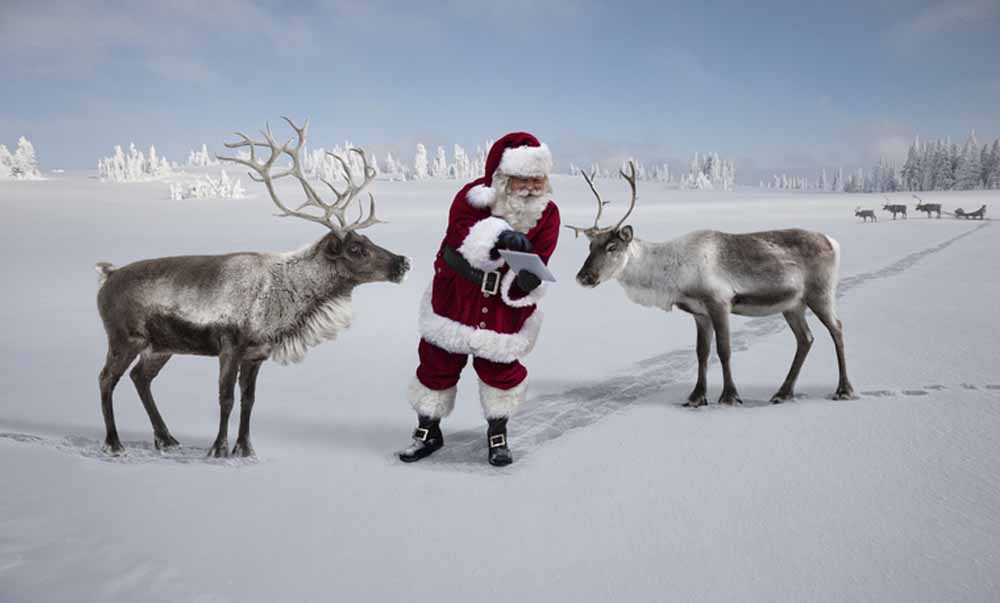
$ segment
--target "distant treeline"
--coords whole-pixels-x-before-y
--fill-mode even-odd
[[[1000,139],[980,147],[973,131],[961,148],[947,139],[932,141],[922,141],[918,138],[910,145],[905,163],[899,169],[895,163],[882,158],[869,170],[860,168],[845,176],[842,168],[837,169],[829,179],[825,168],[821,171],[818,180],[812,181],[804,177],[791,177],[784,174],[775,174],[769,180],[760,182],[761,187],[778,189],[813,190],[840,192],[875,192],[1000,189]]]

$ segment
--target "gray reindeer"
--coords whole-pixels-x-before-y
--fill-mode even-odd
[[[604,204],[591,179],[583,175],[599,203],[594,226],[586,228],[569,226],[578,235],[583,232],[589,240],[589,255],[575,278],[584,287],[593,288],[608,280],[618,280],[631,302],[670,311],[674,305],[693,316],[697,327],[698,380],[685,405],[695,407],[706,405],[706,373],[713,332],[723,373],[723,389],[719,403],[731,405],[741,402],[730,368],[730,315],[763,316],[782,313],[797,339],[797,349],[786,379],[771,400],[776,403],[794,398],[794,386],[813,339],[804,314],[810,308],[827,328],[835,344],[840,378],[834,397],[838,399],[852,399],[855,393],[847,375],[842,322],[837,317],[835,297],[838,281],[840,250],[837,241],[823,234],[796,229],[737,234],[705,230],[692,232],[672,241],[653,243],[635,238],[632,227],[624,224],[636,205],[635,165],[630,163],[630,173],[620,172],[631,187],[631,205],[623,218],[613,227],[599,227]]]
[[[115,425],[112,395],[119,380],[138,355],[139,360],[129,373],[153,427],[155,445],[159,450],[179,446],[158,411],[149,385],[174,353],[219,357],[220,428],[208,455],[215,457],[229,456],[227,430],[237,380],[241,391],[239,432],[233,455],[254,456],[250,438],[250,417],[255,397],[255,383],[262,363],[269,358],[281,364],[301,361],[309,347],[333,339],[351,323],[351,291],[360,284],[387,281],[400,283],[409,269],[409,260],[376,245],[357,231],[380,222],[375,215],[375,198],[369,193],[369,216],[349,223],[344,214],[357,196],[377,174],[363,151],[356,149],[364,164],[363,183],[356,183],[344,158],[334,156],[344,167],[348,182],[342,191],[323,179],[336,198],[327,204],[303,174],[299,153],[305,143],[308,119],[301,128],[285,117],[297,135],[297,143],[277,144],[268,126],[260,142],[237,132],[242,141],[226,144],[226,148],[248,148],[250,158],[219,157],[248,167],[258,175],[249,177],[264,184],[280,215],[301,218],[326,226],[330,232],[314,243],[296,251],[284,253],[245,252],[222,255],[169,257],[139,261],[117,268],[108,263],[97,264],[101,284],[96,301],[108,338],[107,360],[99,376],[102,409],[106,428],[105,451],[117,456],[125,453]],[[307,201],[293,211],[275,193],[274,180],[290,176],[299,181]],[[271,171],[276,161],[287,154],[292,166],[272,175]],[[255,148],[269,148],[270,156],[259,162]]]
[[[887,202],[883,205],[882,210],[892,213],[893,220],[897,220],[897,215],[900,214],[903,216],[903,219],[907,219],[907,206],[903,204],[892,204],[887,197],[886,200]]]
[[[875,211],[870,209],[866,209],[862,210],[859,205],[856,209],[854,215],[858,217],[862,218],[863,222],[867,222],[869,219],[874,222],[878,221]]]
[[[941,204],[937,203],[924,203],[922,199],[914,193],[912,196],[919,202],[915,206],[916,211],[921,211],[926,213],[928,219],[931,218],[931,213],[936,213],[936,218],[941,219]]]

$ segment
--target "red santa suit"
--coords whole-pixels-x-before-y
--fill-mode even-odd
[[[534,177],[548,176],[552,168],[551,155],[547,147],[530,134],[520,132],[506,135],[495,143],[487,156],[485,176],[467,184],[458,192],[451,205],[447,230],[434,263],[434,277],[421,302],[419,329],[422,338],[419,345],[420,364],[409,392],[410,403],[419,415],[437,419],[448,415],[453,408],[460,373],[471,354],[480,383],[480,397],[486,418],[509,417],[525,399],[527,370],[518,360],[532,350],[543,320],[537,304],[545,292],[545,283],[525,294],[515,283],[516,273],[509,270],[503,260],[490,258],[501,232],[516,230],[526,235],[536,253],[547,263],[557,244],[560,222],[558,207],[546,195],[525,211],[515,215],[507,201],[506,184],[510,176]],[[499,290],[494,294],[484,292],[482,282],[473,282],[454,269],[444,258],[446,246],[459,253],[471,266],[482,271],[498,273]]]

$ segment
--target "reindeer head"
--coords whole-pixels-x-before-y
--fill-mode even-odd
[[[303,172],[299,153],[306,141],[308,120],[299,128],[288,117],[282,117],[297,134],[297,143],[292,147],[292,139],[280,146],[275,141],[269,125],[262,132],[264,141],[254,140],[239,132],[240,142],[224,144],[228,148],[248,147],[250,157],[246,159],[234,157],[217,157],[221,159],[245,165],[257,173],[248,173],[250,179],[264,184],[272,200],[280,211],[278,217],[295,217],[321,224],[331,230],[314,247],[313,259],[324,264],[319,268],[333,278],[339,278],[353,284],[384,281],[401,282],[410,266],[409,260],[375,244],[367,237],[358,233],[362,229],[381,222],[375,215],[375,198],[369,192],[369,213],[367,219],[362,220],[364,211],[359,199],[359,218],[349,223],[345,213],[359,193],[375,178],[377,172],[370,164],[364,150],[353,148],[349,150],[358,154],[362,163],[363,181],[357,184],[350,164],[342,156],[326,152],[342,165],[346,185],[343,191],[327,180],[320,177],[321,182],[328,187],[336,198],[330,203],[325,203]],[[298,180],[305,194],[306,200],[294,210],[285,205],[276,194],[273,181],[290,175]],[[272,174],[271,169],[278,158],[286,154],[291,160],[291,166],[280,173]],[[258,147],[270,149],[270,157],[259,162],[254,149]]]
[[[637,201],[635,168],[634,163],[630,161],[628,175],[622,169],[619,174],[628,182],[631,189],[631,203],[627,212],[615,226],[601,228],[599,224],[603,209],[607,202],[603,201],[593,183],[594,173],[582,175],[597,198],[598,206],[597,214],[593,227],[566,226],[578,235],[582,233],[590,240],[588,256],[576,277],[578,282],[585,287],[595,287],[606,280],[616,277],[625,267],[629,258],[628,249],[634,238],[633,227],[623,224],[632,212]]]

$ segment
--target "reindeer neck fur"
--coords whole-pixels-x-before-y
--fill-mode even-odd
[[[259,333],[271,346],[271,358],[281,365],[301,361],[309,348],[334,338],[350,325],[352,316],[351,296],[355,283],[347,277],[331,277],[329,265],[317,256],[316,244],[297,251],[279,254],[265,254],[268,276],[254,314],[254,322],[263,327]]]
[[[679,280],[684,274],[682,259],[683,240],[676,240],[659,243],[646,242],[636,238],[630,242],[627,252],[627,261],[623,267],[615,276],[631,301],[640,305],[660,308],[669,312],[678,298],[681,284]]]

